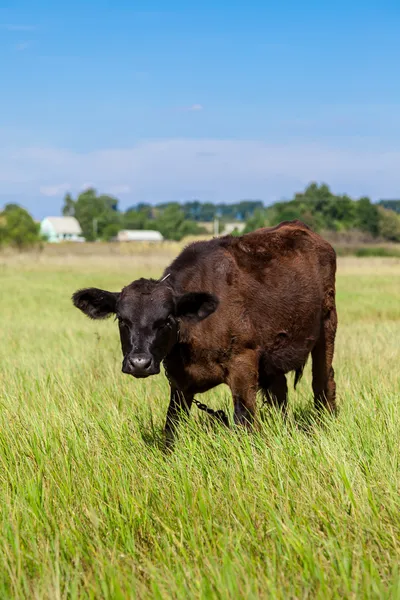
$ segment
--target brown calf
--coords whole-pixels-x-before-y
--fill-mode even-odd
[[[145,377],[159,372],[162,361],[171,386],[171,392],[166,424],[167,437],[171,440],[180,414],[189,411],[195,396],[225,382],[232,390],[235,423],[250,425],[255,416],[257,390],[261,390],[268,401],[277,405],[285,413],[287,404],[287,384],[285,374],[295,370],[295,386],[311,352],[314,399],[316,407],[335,411],[335,384],[332,363],[337,322],[335,303],[336,255],[331,245],[299,221],[290,221],[271,228],[263,228],[240,237],[227,236],[189,245],[169,266],[160,280],[141,279],[133,282],[117,294],[93,288],[77,291],[73,297],[74,304],[91,318],[104,318],[115,312],[118,318],[123,356],[123,371],[135,377]]]

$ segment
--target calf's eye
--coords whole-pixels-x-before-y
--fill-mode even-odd
[[[164,325],[166,327],[171,327],[173,323],[172,317],[170,315],[165,322]]]

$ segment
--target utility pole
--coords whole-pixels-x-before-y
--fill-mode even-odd
[[[93,218],[93,232],[94,240],[98,239],[97,238],[98,226],[98,220],[97,218]]]
[[[219,234],[219,221],[217,217],[215,217],[214,220],[214,236],[218,236]]]

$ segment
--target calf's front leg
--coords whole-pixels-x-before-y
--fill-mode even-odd
[[[186,394],[171,385],[170,396],[170,402],[168,407],[165,428],[164,432],[167,447],[171,447],[173,445],[180,419],[185,415],[188,417],[193,400],[193,395]]]
[[[253,428],[256,424],[255,418],[256,406],[256,397],[258,386],[258,355],[256,351],[252,350],[248,350],[237,356],[230,362],[229,367],[227,382],[231,390],[234,404],[234,420],[235,424],[242,425],[248,428]]]

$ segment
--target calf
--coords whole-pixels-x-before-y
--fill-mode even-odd
[[[193,243],[186,247],[165,271],[160,280],[139,279],[124,287],[121,292],[111,292],[93,288],[79,290],[73,294],[73,304],[92,319],[102,319],[114,314],[118,321],[123,356],[122,371],[138,379],[159,373],[162,362],[170,384],[170,398],[165,429],[168,440],[172,441],[180,413],[189,413],[195,394],[202,393],[222,383],[230,387],[233,398],[235,423],[249,426],[254,420],[257,390],[261,390],[267,400],[286,412],[288,390],[285,374],[295,370],[295,386],[311,352],[312,358],[312,383],[316,407],[335,411],[335,384],[332,363],[337,322],[335,303],[336,256],[332,246],[300,221],[289,221],[272,228],[263,228],[239,237],[229,236]]]

